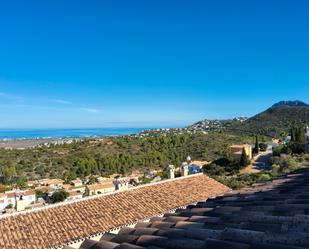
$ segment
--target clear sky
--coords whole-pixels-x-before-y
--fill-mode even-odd
[[[225,118],[239,116],[250,116],[265,109],[279,100],[302,100],[309,103],[309,0],[264,0],[250,1],[246,0],[186,1],[152,0],[136,1],[90,1],[30,1],[24,1],[1,1],[0,6],[0,127],[12,128],[17,127],[58,127],[104,127],[127,126],[133,127],[180,126],[206,118]]]

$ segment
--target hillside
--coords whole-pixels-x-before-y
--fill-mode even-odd
[[[301,123],[305,123],[309,121],[309,106],[303,102],[295,101],[290,101],[286,102],[280,102],[274,105],[270,108],[265,111],[254,116],[250,118],[241,124],[237,126],[231,128],[237,131],[239,130],[250,133],[256,133],[270,136],[275,137],[279,137],[282,132],[287,132],[295,125]]]
[[[284,132],[289,132],[290,128],[295,125],[301,123],[305,123],[309,122],[309,105],[301,101],[281,101],[275,104],[271,107],[265,111],[258,114],[248,119],[244,118],[239,118],[224,120],[204,120],[197,123],[186,128],[190,130],[201,131],[226,131],[233,132],[238,134],[242,133],[251,134],[259,134],[274,137],[279,137]]]
[[[219,119],[214,120],[206,119],[198,122],[186,128],[189,131],[203,131],[207,132],[216,131],[224,131],[229,129],[232,127],[236,127],[248,119],[245,117],[239,117],[237,118],[231,119],[217,120]]]
[[[237,136],[221,133],[214,133],[207,135],[203,134],[161,135],[144,138],[131,136],[106,138],[94,140],[89,140],[72,144],[58,145],[48,147],[36,148],[21,150],[14,149],[10,150],[0,149],[0,182],[8,182],[17,176],[29,178],[47,178],[45,177],[68,178],[83,177],[91,174],[107,176],[114,173],[122,173],[130,172],[134,170],[146,171],[148,169],[162,169],[170,164],[178,165],[189,155],[196,160],[204,160],[208,161],[216,159],[224,154],[229,144],[238,143],[252,143],[254,138],[246,136]]]

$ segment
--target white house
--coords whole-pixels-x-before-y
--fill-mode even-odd
[[[6,194],[2,193],[0,193],[0,212],[2,211],[7,207],[8,203],[8,199]]]
[[[18,211],[20,211],[24,210],[29,206],[32,204],[34,204],[36,200],[36,196],[33,190],[17,190],[13,191],[8,191],[4,194],[6,198],[5,200],[5,204],[3,204],[4,208],[10,205]]]

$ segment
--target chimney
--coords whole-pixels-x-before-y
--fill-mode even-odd
[[[188,176],[189,168],[189,166],[187,162],[183,162],[180,167],[181,175],[183,177],[184,177]]]
[[[168,173],[168,178],[170,179],[174,179],[175,177],[175,169],[174,165],[170,165],[167,167]]]
[[[115,187],[115,191],[121,190],[120,189],[121,184],[120,181],[120,177],[116,177],[113,182],[113,183]]]
[[[189,156],[188,155],[187,160],[188,165],[190,165],[192,161],[191,157]]]

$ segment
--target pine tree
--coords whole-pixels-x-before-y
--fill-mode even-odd
[[[302,125],[300,125],[296,127],[295,132],[295,142],[299,144],[304,144],[305,142],[305,127]]]
[[[259,147],[258,136],[256,136],[255,144],[254,153],[257,154],[259,153]]]
[[[291,131],[291,135],[290,133],[291,137],[291,142],[294,142],[296,140],[295,137],[295,128],[292,128]]]
[[[243,148],[242,153],[240,160],[240,166],[243,167],[247,166],[249,164],[249,160],[245,150],[245,148]]]

